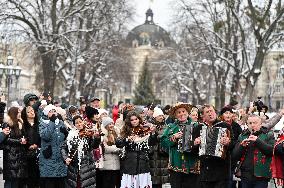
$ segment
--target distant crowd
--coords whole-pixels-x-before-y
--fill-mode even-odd
[[[3,176],[5,188],[134,188],[160,188],[170,184],[171,188],[267,188],[269,180],[273,179],[276,186],[282,187],[284,178],[284,129],[277,132],[273,131],[274,126],[278,123],[284,114],[284,109],[280,110],[277,114],[270,118],[266,114],[268,109],[260,99],[250,103],[249,107],[242,108],[235,104],[229,104],[218,110],[212,105],[199,105],[177,102],[176,104],[163,106],[152,103],[145,106],[137,106],[120,102],[109,111],[100,107],[100,99],[96,97],[80,100],[80,105],[62,104],[53,101],[51,96],[47,95],[37,96],[31,93],[25,95],[23,100],[24,106],[14,103],[6,110],[6,102],[0,102],[0,122],[1,126],[0,139],[0,148],[3,152]]]

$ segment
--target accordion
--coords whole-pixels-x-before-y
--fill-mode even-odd
[[[223,159],[225,159],[226,155],[226,148],[220,141],[223,135],[227,134],[227,136],[229,132],[227,128],[216,127],[212,127],[202,126],[202,129],[200,135],[201,141],[199,149],[199,156],[205,156],[203,155],[219,157]]]
[[[178,144],[178,151],[183,153],[184,152],[191,152],[193,144],[193,135],[192,137],[194,123],[192,123],[188,125],[184,125],[181,131],[183,132],[183,136],[179,139]]]

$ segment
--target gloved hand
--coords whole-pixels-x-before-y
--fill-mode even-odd
[[[50,121],[55,122],[55,121],[57,118],[57,117],[54,113],[49,119]]]

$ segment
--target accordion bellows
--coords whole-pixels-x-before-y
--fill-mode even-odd
[[[223,135],[228,134],[228,132],[227,128],[215,127],[211,127],[203,126],[201,132],[200,136],[201,138],[201,142],[199,150],[199,156],[210,156],[219,157],[223,159],[227,158],[226,157],[226,148],[220,141]]]

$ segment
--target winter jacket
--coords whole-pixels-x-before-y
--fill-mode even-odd
[[[67,168],[63,161],[60,149],[61,144],[64,142],[65,135],[61,132],[60,131],[60,127],[65,128],[64,122],[60,121],[56,124],[53,122],[49,120],[44,120],[42,119],[40,124],[39,129],[41,140],[41,148],[39,157],[39,161],[40,177],[66,177],[67,173]],[[43,150],[47,149],[50,144],[52,151],[52,155],[50,158],[46,159],[43,155]]]
[[[125,152],[126,156],[125,157],[121,162],[121,173],[126,174],[132,175],[136,175],[150,172],[149,159],[149,146],[152,146],[156,144],[157,140],[157,135],[156,134],[152,135],[147,135],[143,137],[141,137],[139,142],[135,142],[129,141],[126,139],[118,138],[116,141],[116,147],[121,148],[125,147]]]
[[[0,132],[0,144],[5,140],[6,136],[3,132]]]
[[[23,125],[25,132],[25,136],[27,140],[27,149],[28,147],[27,156],[27,162],[29,167],[28,170],[29,173],[28,174],[29,178],[39,178],[39,169],[37,155],[38,157],[38,150],[33,149],[29,149],[30,146],[34,144],[36,144],[40,149],[40,139],[38,123],[36,123],[32,126],[28,123],[24,124]]]
[[[182,126],[187,126],[191,125],[191,119],[189,118],[187,122],[182,124],[178,121],[176,120],[175,122],[168,125],[161,138],[161,146],[169,151],[169,162],[168,169],[177,172],[187,173],[185,174],[192,173],[196,173],[197,169],[198,159],[198,154],[196,150],[193,152],[185,152],[183,153],[178,150],[178,146],[177,141],[173,140],[172,141],[172,136],[183,129]],[[194,124],[193,126],[196,133],[193,133],[193,141],[195,137],[197,137],[197,132],[199,135],[200,129],[198,129],[199,125],[198,124]]]
[[[66,188],[76,188],[77,186],[78,176],[80,182],[81,188],[96,188],[96,168],[94,159],[92,154],[92,150],[98,147],[100,142],[100,138],[89,138],[87,137],[79,138],[79,131],[74,129],[75,130],[70,130],[69,134],[66,141],[62,144],[61,148],[61,152],[64,162],[68,157],[73,159],[68,166],[67,178],[66,183]]]
[[[150,156],[150,164],[152,181],[154,185],[159,184],[164,184],[169,182],[168,163],[169,160],[168,151],[164,151],[161,147],[160,143],[160,139],[167,125],[155,123],[157,126],[158,144],[154,146],[152,146],[152,150]]]
[[[121,149],[116,147],[116,145],[108,146],[105,142],[104,144],[104,153],[103,158],[104,164],[102,169],[100,170],[120,170],[120,158],[118,154]]]
[[[24,130],[21,130],[21,134],[20,135],[16,135],[15,131],[13,126],[9,128],[11,129],[11,131],[9,135],[3,142],[3,179],[6,180],[16,178],[26,178],[28,177],[27,168],[27,160],[26,156],[27,152],[27,146],[22,144],[21,143],[21,139],[24,135]]]
[[[257,141],[251,143],[246,147],[241,146],[240,143],[245,139],[249,137],[251,133],[248,130],[243,132],[240,136],[238,142],[235,147],[233,153],[233,158],[241,161],[242,165],[241,166],[241,178],[246,180],[253,181],[257,178],[263,178],[268,179],[272,176],[269,167],[270,167],[271,159],[273,151],[273,146],[275,142],[274,136],[272,132],[268,132],[267,128],[262,128],[253,135],[258,136]]]
[[[104,164],[102,169],[100,170],[120,170],[120,161],[119,152],[122,150],[119,148],[115,146],[117,145],[113,145],[109,146],[107,143],[108,136],[108,132],[103,126],[102,128],[102,132],[104,133],[102,145],[103,151],[103,162]],[[117,135],[119,131],[116,127],[115,129],[114,127],[116,133]]]

